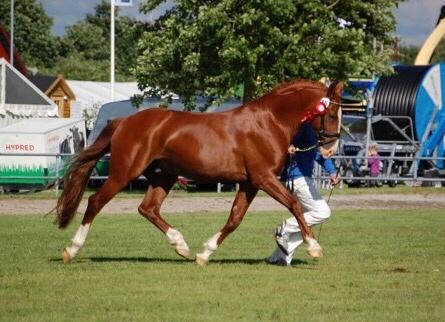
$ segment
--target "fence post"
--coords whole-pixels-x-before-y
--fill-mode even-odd
[[[415,159],[413,161],[414,165],[413,182],[413,186],[417,186],[418,169],[418,162],[415,157]]]

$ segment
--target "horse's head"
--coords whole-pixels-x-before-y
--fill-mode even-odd
[[[312,121],[312,125],[318,133],[320,142],[320,153],[325,157],[330,157],[337,152],[342,115],[340,102],[341,98],[341,93],[343,89],[343,82],[339,82],[335,81],[329,86],[326,97],[329,99],[322,99],[316,107],[316,114]]]
[[[274,90],[253,102],[253,106],[261,105],[266,107],[275,115],[275,123],[280,119],[289,131],[289,139],[293,136],[303,122],[309,122],[318,134],[319,138],[320,153],[325,157],[330,157],[337,151],[341,121],[341,110],[340,101],[343,88],[343,82],[333,82],[326,91],[325,85],[321,83],[307,80],[296,80],[291,82],[279,85]],[[295,119],[297,116],[297,125],[295,128]]]

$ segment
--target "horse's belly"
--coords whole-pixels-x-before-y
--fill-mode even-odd
[[[185,157],[178,156],[168,160],[171,169],[176,171],[177,174],[201,182],[213,182],[230,181],[237,182],[246,180],[247,177],[246,172],[242,164],[235,158],[227,158],[221,157],[212,158],[212,160],[199,158],[199,156],[185,158]]]

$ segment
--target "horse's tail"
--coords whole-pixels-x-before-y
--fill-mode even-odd
[[[93,144],[78,154],[73,160],[63,179],[64,184],[64,188],[59,198],[55,208],[56,214],[56,218],[55,223],[57,223],[59,228],[63,229],[67,227],[75,215],[81,200],[90,175],[97,162],[105,153],[109,151],[111,139],[112,136],[122,119],[117,119],[112,121],[107,125]]]

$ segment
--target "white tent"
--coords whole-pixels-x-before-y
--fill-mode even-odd
[[[95,121],[98,112],[101,106],[107,103],[111,102],[110,86],[110,82],[83,81],[70,80],[66,81],[76,97],[76,101],[73,102],[71,109],[71,117],[80,118],[85,118],[87,122],[87,127],[91,129]],[[128,100],[136,94],[143,94],[138,89],[136,82],[120,82],[114,84],[114,101],[119,101]]]
[[[58,117],[58,112],[57,105],[52,101],[31,82],[4,59],[0,57],[0,128],[4,127],[17,122],[24,118],[37,117]]]
[[[103,105],[103,104],[111,102],[110,87],[110,83],[108,82],[82,81],[72,80],[66,80],[76,97],[76,103],[80,106],[82,110],[87,110],[91,108],[97,108]],[[134,94],[142,94],[139,90],[136,82],[121,82],[115,83],[114,90],[115,90],[114,97],[114,101],[129,100]]]

